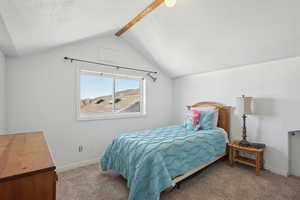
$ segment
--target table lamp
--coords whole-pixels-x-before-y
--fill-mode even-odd
[[[246,120],[248,114],[249,115],[252,114],[252,97],[247,97],[244,95],[241,96],[243,97],[238,97],[237,100],[237,109],[240,115],[241,113],[243,120],[243,127],[242,140],[240,141],[240,145],[243,146],[250,146],[250,144],[247,140]]]

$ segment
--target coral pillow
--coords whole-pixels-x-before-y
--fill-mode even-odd
[[[184,126],[187,130],[192,131],[198,131],[200,128],[200,123],[199,123],[201,116],[201,112],[197,110],[193,109],[189,110],[185,110],[184,121]]]
[[[214,119],[213,119],[214,121],[213,128],[216,128],[218,124],[219,110],[218,108],[212,106],[209,106],[205,107],[198,107],[192,108],[197,110],[201,112],[202,112],[206,111],[205,112],[209,111],[211,112],[215,112],[214,115]]]

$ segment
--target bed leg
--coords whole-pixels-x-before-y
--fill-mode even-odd
[[[229,160],[229,156],[227,155],[223,156],[221,159],[222,161],[226,161]]]
[[[163,191],[167,193],[168,193],[172,191],[176,186],[172,187],[174,186],[172,186],[170,187],[165,190]]]

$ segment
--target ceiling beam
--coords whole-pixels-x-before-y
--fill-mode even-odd
[[[140,13],[132,20],[126,25],[115,34],[115,35],[119,37],[124,33],[127,31],[134,25],[138,22],[148,14],[158,7],[159,6],[165,1],[163,0],[156,0],[152,3],[145,9]]]

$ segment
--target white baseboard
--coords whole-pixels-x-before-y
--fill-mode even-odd
[[[286,170],[275,168],[267,165],[263,166],[265,167],[265,169],[270,171],[276,174],[281,175],[287,177],[289,175],[288,170]]]
[[[63,172],[69,170],[75,169],[81,167],[93,164],[99,163],[99,158],[97,158],[93,159],[84,161],[77,162],[65,165],[58,167],[57,167],[56,171],[59,172]]]

